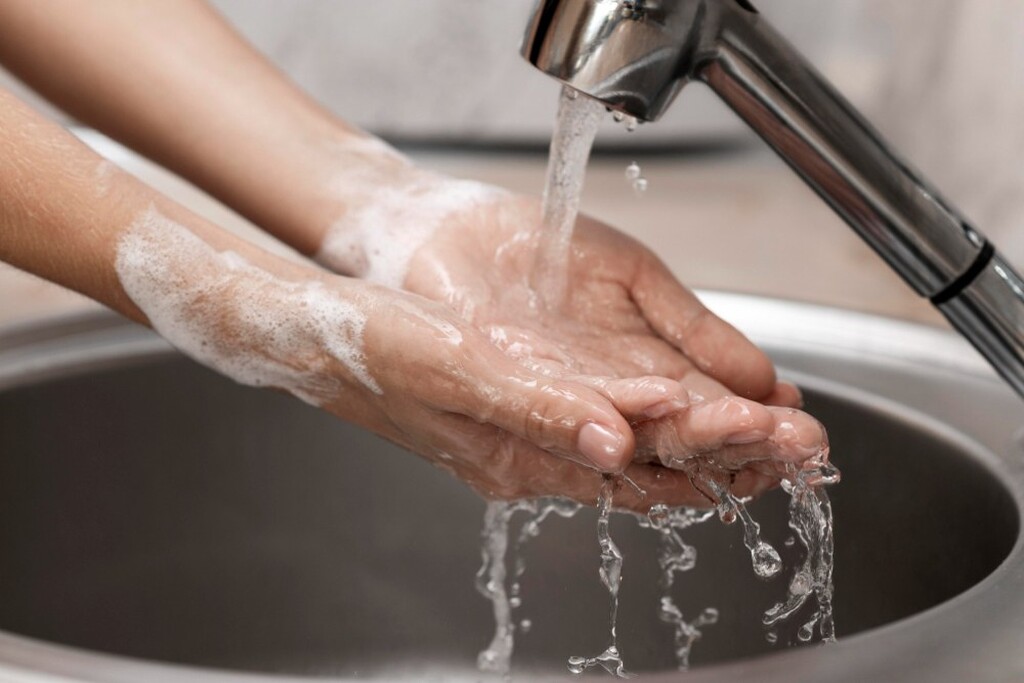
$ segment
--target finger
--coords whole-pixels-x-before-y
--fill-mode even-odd
[[[647,320],[657,333],[687,356],[701,371],[718,380],[738,395],[759,401],[770,395],[776,385],[775,369],[768,357],[741,333],[707,309],[692,292],[679,283],[662,262],[652,255],[647,263],[641,267],[632,287],[631,294]]]
[[[623,379],[589,376],[576,376],[572,379],[599,392],[612,403],[615,407],[627,420],[634,421],[660,419],[672,413],[686,409],[690,405],[689,395],[686,389],[680,382],[667,378],[651,376]]]
[[[511,500],[555,495],[569,498],[588,506],[597,505],[605,475],[590,467],[557,457],[515,437],[501,439],[501,446],[481,460],[479,454],[470,459],[454,458],[441,465],[468,484],[486,498]],[[616,479],[613,500],[614,507],[645,513],[655,504],[705,508],[716,504],[717,500],[700,486],[701,482],[694,483],[688,473],[655,465],[633,463]],[[732,475],[730,490],[737,496],[755,496],[779,485],[779,476],[750,469]],[[439,435],[441,441],[450,441],[453,433],[463,432],[478,442],[488,442],[487,438],[479,439],[480,425],[457,424]],[[459,442],[445,444],[445,449],[456,453],[466,444]],[[726,473],[726,484],[731,480]]]
[[[821,423],[806,413],[792,408],[770,407],[735,397],[725,397],[706,403],[694,403],[688,410],[636,425],[638,458],[640,462],[653,455],[666,466],[677,467],[696,455],[706,456],[723,467],[736,470],[753,461],[776,460],[784,470],[787,463],[798,464],[820,455],[828,447],[827,434]]]
[[[621,472],[633,456],[634,440],[631,427],[610,400],[596,390],[574,381],[550,377],[521,366],[508,359],[494,347],[488,346],[465,360],[465,376],[473,379],[463,385],[467,390],[457,408],[459,412],[481,422],[492,424],[542,449],[586,464],[603,472]]]
[[[766,405],[800,409],[804,404],[801,390],[796,386],[788,382],[778,382],[770,395],[760,400]]]
[[[635,427],[639,456],[646,458],[655,457],[667,467],[678,467],[696,455],[711,453],[724,453],[727,447],[767,442],[772,435],[775,424],[770,410],[763,405],[734,396],[728,396],[716,400],[692,404],[688,410],[672,414],[663,419],[641,423]]]
[[[454,471],[458,476],[487,498],[508,500],[555,495],[566,497],[586,506],[597,506],[603,483],[603,475],[591,468],[544,453],[530,455],[520,454],[516,476],[505,476],[499,481],[486,481],[470,472]],[[687,473],[655,465],[633,463],[614,481],[613,508],[646,514],[653,505],[661,504],[676,507],[708,508],[718,503],[694,484]],[[750,470],[737,475],[731,489],[737,496],[756,496],[778,485],[779,478]]]

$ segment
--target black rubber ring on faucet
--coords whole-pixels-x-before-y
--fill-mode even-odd
[[[938,306],[942,305],[958,295],[975,280],[988,265],[994,256],[995,250],[992,244],[986,240],[977,257],[970,267],[939,293],[931,297],[932,304]]]

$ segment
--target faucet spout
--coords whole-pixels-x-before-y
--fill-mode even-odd
[[[746,0],[540,0],[524,39],[522,54],[537,68],[610,107],[647,121],[658,120],[687,82],[700,80],[709,86],[920,295],[931,300],[950,322],[982,353],[1017,393],[1024,397],[1024,281],[979,231],[972,227],[949,202],[891,148],[872,127]]]

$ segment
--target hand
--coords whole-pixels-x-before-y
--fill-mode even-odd
[[[801,397],[794,386],[777,382],[770,360],[736,330],[709,312],[690,292],[680,285],[653,254],[626,236],[587,218],[580,219],[572,242],[566,302],[554,311],[545,307],[530,281],[543,235],[538,202],[482,186],[405,169],[396,176],[403,191],[390,190],[389,205],[351,211],[326,238],[319,258],[334,268],[365,276],[390,275],[389,283],[446,304],[520,365],[546,377],[579,382],[602,391],[636,431],[636,453],[624,451],[605,461],[603,469],[615,471],[630,463],[657,463],[730,481],[741,472],[743,484],[754,478],[763,490],[764,479],[792,475],[796,468],[817,466],[827,459],[827,437],[817,420],[797,410]],[[394,236],[389,240],[374,240],[367,250],[367,233],[383,230]],[[393,250],[399,235],[417,236],[417,243]],[[405,268],[397,272],[382,266],[404,260]],[[638,395],[649,408],[638,411],[631,403]],[[661,403],[651,406],[651,393],[663,392]],[[377,224],[367,224],[368,213]]]
[[[620,413],[661,414],[665,400],[677,394],[672,381],[550,377],[511,358],[448,307],[413,294],[324,273],[318,269],[283,261],[223,233],[189,227],[153,206],[136,219],[117,242],[116,272],[125,292],[158,332],[197,360],[245,384],[276,387],[339,416],[369,428],[447,468],[487,497],[528,497],[562,494],[592,504],[602,482],[598,469],[622,469],[633,450],[632,432]],[[649,496],[622,501],[644,509],[653,503],[692,504],[696,502],[683,474],[635,464],[626,472]],[[742,483],[752,493],[762,482],[750,477]]]

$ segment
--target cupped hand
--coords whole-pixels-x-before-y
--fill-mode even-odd
[[[392,194],[388,208],[375,208],[374,219],[389,222],[389,233],[415,235],[418,243],[402,245],[406,266],[391,283],[446,305],[519,367],[546,378],[586,386],[603,396],[629,425],[633,435],[618,432],[634,445],[591,463],[607,472],[659,462],[653,471],[681,486],[676,469],[734,483],[737,495],[763,489],[803,467],[817,467],[828,459],[826,432],[814,418],[798,410],[802,399],[795,386],[777,381],[771,361],[735,329],[714,315],[677,281],[657,257],[634,240],[594,220],[582,217],[577,223],[568,259],[564,301],[552,308],[537,289],[536,265],[545,240],[538,201],[471,183],[424,175],[407,184],[408,191]],[[333,268],[361,275],[383,272],[377,262],[393,263],[397,254],[378,240],[367,250],[365,215],[357,211],[335,226],[319,257]],[[688,498],[713,498],[697,480],[697,490],[687,481]],[[523,493],[507,481],[494,494],[508,497]],[[539,458],[531,465],[541,471],[552,459]]]
[[[151,205],[119,237],[115,267],[122,290],[152,327],[187,355],[244,384],[278,388],[345,419],[367,427],[450,470],[486,496],[511,498],[563,495],[591,504],[596,498],[602,481],[599,470],[621,470],[634,450],[633,434],[621,411],[625,405],[634,414],[655,414],[678,392],[670,381],[551,376],[521,363],[493,344],[485,334],[445,305],[411,293],[326,273],[320,269],[277,258],[239,239],[199,224],[188,228],[181,215]],[[657,502],[680,505],[697,503],[684,474],[646,465],[631,465],[625,472],[650,495],[623,502],[640,509]],[[740,483],[753,493],[763,482],[753,476]]]
[[[364,424],[453,473],[487,498],[510,499],[560,495],[593,505],[602,484],[602,472],[623,472],[633,485],[620,487],[615,504],[645,512],[653,504],[703,506],[709,503],[706,493],[691,484],[690,474],[652,462],[631,462],[636,446],[629,420],[670,422],[687,400],[676,381],[655,377],[615,378],[543,371],[508,354],[481,331],[446,306],[417,296],[381,288],[376,295],[381,299],[368,319],[363,335],[367,370],[381,389],[379,393],[362,392],[355,402],[362,406]],[[757,495],[777,483],[775,476],[751,469],[736,473],[732,489],[738,496]],[[323,407],[351,420],[352,395],[339,394],[336,399],[322,402]]]

